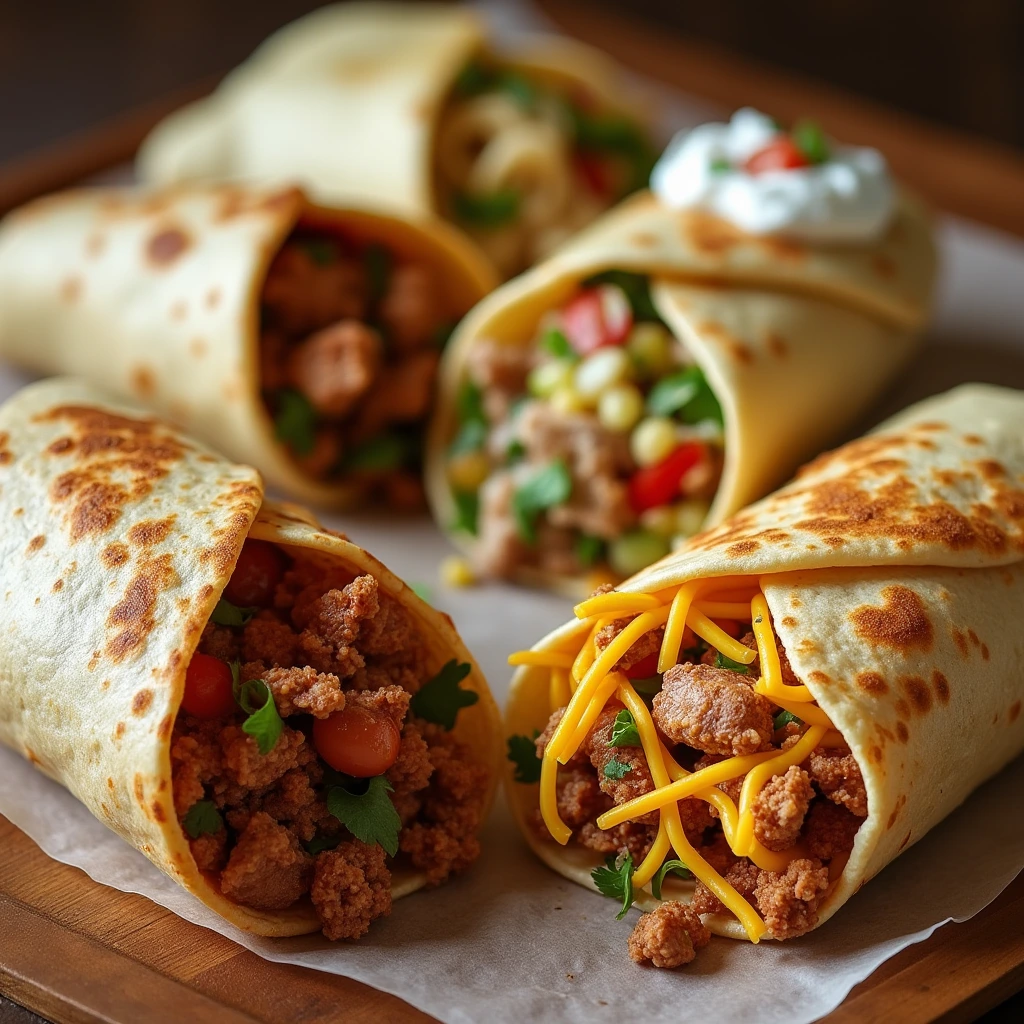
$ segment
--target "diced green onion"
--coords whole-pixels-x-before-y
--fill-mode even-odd
[[[452,494],[455,507],[455,517],[451,526],[452,530],[468,533],[475,536],[478,531],[479,499],[477,492],[457,491]]]
[[[824,133],[818,123],[809,119],[802,119],[795,124],[791,134],[794,143],[811,164],[820,164],[828,161],[830,154],[828,143]]]
[[[570,343],[562,330],[553,326],[547,328],[542,335],[540,343],[541,347],[559,359],[574,360],[579,359],[579,355]]]
[[[496,228],[513,222],[519,217],[520,195],[516,190],[506,189],[487,194],[476,194],[465,192],[458,193],[454,196],[453,205],[456,219],[468,225],[484,228]]]
[[[712,158],[709,165],[710,174],[720,174],[727,173],[732,170],[732,165],[729,160],[721,157]]]

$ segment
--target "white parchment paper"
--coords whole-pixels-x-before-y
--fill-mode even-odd
[[[98,882],[147,897],[196,924],[216,930],[266,958],[354,978],[400,997],[446,1022],[564,1021],[568,1024],[617,1024],[624,1016],[654,1023],[705,1021],[803,1024],[829,1012],[882,962],[947,922],[969,919],[995,898],[1024,865],[1024,816],[1006,810],[1024,806],[1024,758],[1017,761],[866,887],[824,927],[801,940],[758,947],[716,938],[692,966],[676,973],[640,968],[627,961],[624,946],[637,912],[616,923],[614,903],[564,881],[534,860],[500,801],[485,831],[483,858],[468,874],[440,889],[406,898],[359,943],[333,945],[318,937],[265,941],[227,925],[104,827],[70,796],[11,751],[0,747],[0,810],[55,859],[79,867]],[[991,230],[949,218],[940,223],[945,272],[930,346],[909,375],[865,418],[863,429],[910,402],[971,379],[1024,388],[1024,244]],[[430,522],[327,517],[328,524],[344,529],[407,580],[428,585],[436,605],[450,613],[486,673],[500,704],[508,685],[507,654],[530,644],[570,614],[568,602],[502,585],[448,591],[437,584],[437,566],[451,548]],[[703,102],[666,94],[662,106],[678,128],[717,113]],[[531,12],[519,3],[501,7],[501,24],[510,31],[530,25]],[[0,401],[28,379],[0,367]]]

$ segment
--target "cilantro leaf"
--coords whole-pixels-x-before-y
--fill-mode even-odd
[[[630,682],[634,690],[643,697],[650,697],[655,695],[661,691],[663,683],[662,675],[656,675],[643,679],[631,679]]]
[[[470,380],[463,382],[459,389],[456,399],[456,411],[459,422],[464,423],[470,420],[479,420],[486,423],[486,417],[483,405],[483,393],[481,388]]]
[[[513,496],[513,510],[519,534],[528,543],[536,543],[536,521],[541,512],[548,508],[562,504],[569,498],[572,490],[572,480],[564,461],[556,460],[540,470],[518,487]]]
[[[322,835],[318,834],[304,846],[308,853],[314,856],[322,851],[334,849],[339,845],[342,839],[342,835],[332,836]]]
[[[677,415],[684,423],[695,424],[709,419],[721,426],[724,421],[720,404],[707,382],[703,372],[699,367],[691,366],[657,382],[648,394],[647,407],[649,414],[657,416],[668,416]]]
[[[453,200],[455,218],[465,224],[483,228],[494,228],[511,223],[518,218],[520,207],[520,193],[514,189],[502,189],[491,193],[479,194],[467,192],[456,193]]]
[[[717,157],[710,161],[709,169],[712,174],[721,174],[726,173],[732,170],[732,164],[728,159],[721,157]]]
[[[455,507],[455,515],[450,529],[468,533],[475,536],[478,532],[479,498],[477,492],[467,491],[455,491],[452,496]]]
[[[258,609],[254,607],[243,607],[237,606],[222,597],[218,602],[211,616],[211,621],[218,625],[227,626],[243,626],[248,623]]]
[[[776,715],[773,721],[774,730],[778,730],[793,722],[798,725],[803,725],[802,720],[788,710],[783,710]]]
[[[479,451],[484,447],[488,433],[488,426],[484,421],[477,419],[469,419],[462,423],[455,437],[448,446],[448,455],[455,456]]]
[[[621,900],[622,908],[616,916],[616,920],[620,920],[629,910],[633,902],[633,888],[632,884],[633,866],[632,854],[628,854],[621,861],[614,856],[609,856],[604,867],[595,868],[591,873],[592,880],[599,892],[608,897]]]
[[[370,845],[379,844],[389,855],[394,856],[398,851],[401,820],[388,795],[394,789],[384,775],[369,778],[365,791],[356,794],[341,786],[334,786],[328,791],[327,802],[328,811],[335,817],[359,840]]]
[[[617,713],[614,721],[609,745],[614,747],[635,746],[641,746],[641,739],[631,712],[624,708]]]
[[[286,389],[277,392],[277,411],[274,419],[276,436],[281,441],[289,445],[296,454],[301,456],[311,454],[315,444],[315,410],[305,395],[293,389]]]
[[[580,356],[572,346],[563,331],[556,327],[548,327],[542,336],[540,345],[548,352],[557,358],[578,361]]]
[[[652,879],[651,886],[652,893],[656,898],[660,900],[662,887],[665,877],[670,873],[674,873],[685,879],[690,877],[691,873],[685,864],[681,860],[675,859],[664,862]]]
[[[187,834],[193,839],[197,839],[200,835],[217,833],[223,826],[223,820],[214,803],[208,800],[202,800],[193,804],[186,813],[183,820],[183,826]]]
[[[525,446],[519,439],[515,438],[509,444],[506,450],[506,463],[513,464],[525,457],[527,451]]]
[[[750,670],[749,666],[731,659],[720,652],[716,652],[715,663],[715,668],[726,669],[744,675],[749,675]]]
[[[455,94],[462,96],[470,96],[477,95],[494,87],[496,79],[496,74],[492,69],[477,61],[470,61],[458,74],[453,87]]]
[[[620,761],[613,756],[604,766],[603,773],[606,778],[614,780],[621,780],[632,771],[632,766]]]
[[[581,565],[588,568],[594,565],[603,555],[605,548],[605,543],[601,538],[581,533],[577,538],[575,544],[575,555]]]
[[[808,119],[800,119],[792,129],[791,136],[795,145],[812,165],[824,163],[828,161],[830,154],[828,142],[820,125],[815,121]]]
[[[514,779],[518,783],[529,784],[538,782],[541,774],[541,760],[537,755],[534,740],[539,733],[535,731],[534,739],[523,735],[514,735],[509,737],[507,741],[508,750],[507,759],[515,764]]]
[[[476,692],[460,688],[459,683],[471,673],[471,665],[452,659],[443,666],[440,671],[413,696],[409,706],[412,714],[427,721],[440,725],[448,731],[454,727],[458,711],[463,707],[468,707],[478,702],[480,696]]]
[[[249,680],[242,683],[239,676],[239,663],[235,661],[230,663],[233,679],[233,690],[236,701],[248,715],[241,730],[255,739],[261,755],[266,755],[275,747],[283,729],[283,722],[277,710],[272,692],[262,680]]]
[[[349,471],[365,471],[369,472],[384,471],[398,468],[409,461],[412,453],[409,439],[396,433],[384,433],[370,439],[355,447],[347,453],[342,461],[342,468]]]

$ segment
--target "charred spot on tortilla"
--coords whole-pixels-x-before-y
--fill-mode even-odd
[[[59,291],[60,298],[65,302],[70,304],[76,302],[83,290],[83,283],[80,277],[76,276],[69,276],[63,280],[60,286]]]
[[[738,558],[750,554],[759,549],[760,545],[758,541],[754,540],[742,540],[731,545],[726,549],[726,553],[729,557]]]
[[[149,547],[161,543],[167,539],[177,518],[175,513],[164,518],[143,520],[135,524],[128,530],[127,537],[129,543],[141,547]]]
[[[163,823],[167,821],[167,816],[163,806],[159,800],[154,800],[150,806],[150,811],[154,820],[160,823]]]
[[[168,552],[152,558],[144,558],[139,561],[135,574],[129,582],[122,599],[111,610],[107,618],[107,627],[116,634],[107,642],[105,652],[116,664],[134,654],[143,646],[156,624],[155,613],[159,595],[171,587],[178,578],[173,563],[173,556]]]
[[[62,578],[58,578],[54,583],[51,588],[52,592],[58,592],[63,589],[65,580]]]
[[[889,647],[904,653],[913,650],[930,651],[934,643],[934,630],[924,602],[916,592],[900,584],[893,584],[882,589],[881,595],[884,602],[882,606],[863,605],[851,612],[850,617],[858,636],[876,646]]]
[[[42,548],[46,541],[46,537],[40,534],[35,536],[31,539],[26,547],[26,554],[30,554],[34,553]]]
[[[199,359],[203,358],[207,354],[209,347],[207,341],[201,337],[196,337],[191,340],[189,344],[189,352],[194,358]]]
[[[898,683],[900,687],[909,699],[911,704],[916,712],[923,715],[930,711],[933,703],[931,692],[926,681],[919,676],[905,676],[899,678]]]
[[[126,563],[130,558],[130,554],[127,546],[122,541],[116,541],[104,547],[100,554],[100,560],[106,569],[112,569],[116,568]]]
[[[151,264],[159,268],[164,268],[173,263],[191,247],[192,240],[188,232],[177,226],[166,226],[151,235],[146,244],[146,252],[148,260]]]
[[[948,704],[950,699],[950,687],[949,682],[944,673],[937,669],[932,672],[932,685],[935,691],[936,697],[939,702],[944,705]]]
[[[1010,707],[1008,710],[1008,722],[1013,723],[1019,716],[1021,711],[1022,703],[1020,700],[1016,700]]]
[[[140,365],[132,369],[130,376],[131,387],[134,393],[143,399],[150,399],[156,394],[156,380],[152,371],[148,366]]]
[[[950,627],[951,636],[961,656],[966,659],[970,656],[970,649],[967,634],[954,625]]]
[[[165,740],[169,738],[173,729],[174,719],[173,715],[167,714],[160,722],[157,731],[158,739]]]
[[[142,716],[147,712],[153,701],[153,693],[149,688],[144,688],[136,693],[132,700],[131,709],[133,715]]]
[[[856,682],[859,687],[866,692],[875,696],[881,696],[885,694],[889,691],[889,687],[883,676],[877,672],[869,671],[859,673],[856,677]]]
[[[140,773],[135,773],[133,780],[133,792],[139,805],[145,807],[144,779]],[[123,724],[119,722],[119,726]]]

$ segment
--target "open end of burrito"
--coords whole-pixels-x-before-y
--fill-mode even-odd
[[[533,570],[553,577],[621,579],[651,564],[702,527],[718,487],[726,458],[723,408],[687,343],[666,327],[652,298],[646,275],[610,269],[559,292],[552,307],[521,332],[531,338],[525,345],[481,336],[468,351],[445,456],[446,481],[457,513],[453,527],[469,540],[475,560],[488,575],[510,576]]]
[[[274,256],[260,293],[260,388],[277,435],[305,474],[327,485],[344,477],[369,499],[386,500],[391,507],[407,508],[422,505],[420,475],[422,422],[430,408],[441,349],[465,308],[454,308],[437,266],[386,243],[353,238],[337,225],[306,216],[297,225]]]
[[[580,622],[559,644],[513,656],[512,662],[551,671],[547,702],[511,700],[509,755],[515,766],[514,804],[538,851],[548,862],[565,861],[572,876],[621,901],[623,915],[635,899],[653,910],[640,920],[630,940],[630,957],[668,968],[690,961],[712,931],[735,937],[789,939],[814,929],[836,888],[869,810],[868,790],[858,762],[843,737],[792,670],[756,577],[702,579],[659,594],[626,594],[605,588],[576,608]]]
[[[548,255],[552,249],[626,195],[645,186],[657,153],[643,125],[579,78],[561,70],[562,62],[547,67],[541,59],[508,61],[480,51],[461,69],[439,115],[434,152],[434,186],[440,213],[462,226],[488,254],[503,277],[510,277]]]
[[[313,918],[329,939],[358,939],[375,919],[390,913],[393,898],[468,867],[479,854],[478,832],[491,791],[492,773],[452,732],[460,708],[477,702],[479,695],[458,685],[471,668],[453,659],[436,673],[420,626],[371,573],[349,573],[338,561],[249,537],[189,664],[170,747],[174,807],[196,864],[209,884],[229,900],[260,912],[285,912]]]

